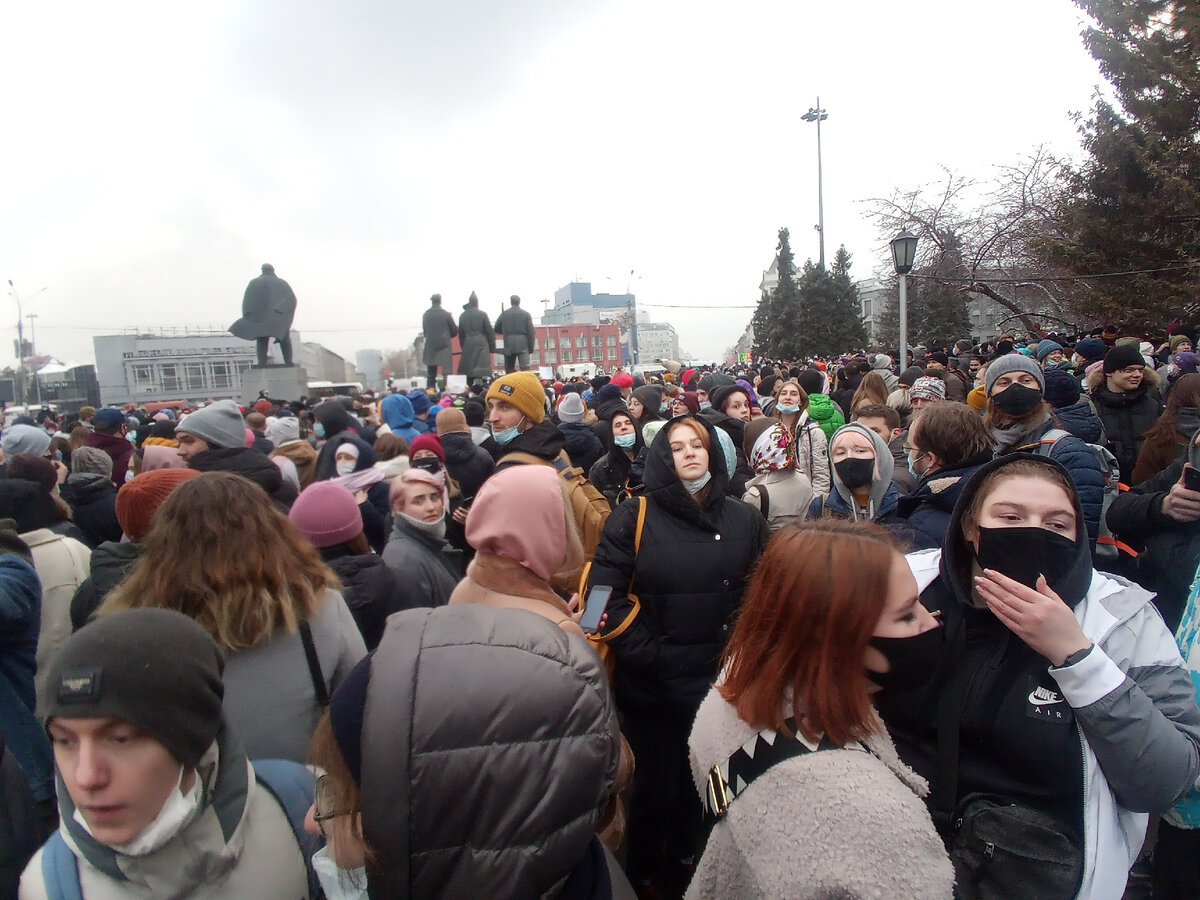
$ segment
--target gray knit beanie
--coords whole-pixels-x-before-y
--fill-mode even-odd
[[[1045,391],[1045,379],[1043,370],[1036,362],[1022,354],[1011,353],[999,357],[989,365],[985,375],[985,391],[987,395],[991,396],[994,383],[1003,374],[1020,371],[1029,373],[1035,377],[1041,390]]]
[[[565,394],[557,410],[560,422],[567,423],[577,423],[582,421],[585,413],[586,407],[580,395],[574,392]]]
[[[38,456],[44,455],[51,442],[50,436],[43,430],[32,425],[20,424],[13,424],[3,430],[3,434],[0,438],[0,448],[8,459],[23,452]]]
[[[203,440],[212,448],[240,448],[246,445],[246,428],[244,419],[238,406],[233,400],[226,399],[218,401],[187,415],[176,427],[176,432],[189,433]]]

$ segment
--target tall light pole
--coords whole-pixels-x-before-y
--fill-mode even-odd
[[[819,250],[820,268],[825,269],[825,256],[823,218],[823,186],[821,140],[821,130],[820,123],[828,118],[827,111],[821,108],[818,96],[816,107],[809,109],[807,113],[800,117],[803,121],[816,122],[817,126],[818,160],[818,179],[819,219],[817,227],[819,235]]]
[[[36,345],[35,319],[39,316],[35,313],[30,313],[25,317],[30,319],[31,325],[31,356],[35,358],[35,365],[37,356]],[[35,388],[36,402],[40,408],[42,402],[40,388],[40,381],[37,368],[33,372],[33,377]]]
[[[890,242],[895,270],[898,276],[899,320],[899,369],[902,373],[908,365],[907,314],[906,277],[913,267],[918,239],[905,229]]]
[[[17,323],[18,337],[16,349],[18,362],[17,373],[17,380],[18,400],[21,405],[27,404],[26,388],[24,374],[24,352],[23,329],[23,317],[20,297],[12,280],[9,279],[10,292],[16,301],[18,309],[18,318]]]

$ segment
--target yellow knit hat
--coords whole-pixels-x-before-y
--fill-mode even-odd
[[[979,386],[969,392],[966,399],[968,406],[980,412],[986,408],[987,400],[986,392],[984,386]]]
[[[504,400],[521,411],[534,424],[542,423],[545,416],[545,394],[537,375],[528,371],[520,371],[507,374],[493,381],[486,394],[486,400]]]

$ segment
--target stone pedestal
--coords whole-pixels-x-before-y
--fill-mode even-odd
[[[308,378],[304,369],[295,365],[269,365],[267,366],[254,366],[244,372],[242,379],[242,387],[241,402],[243,406],[250,406],[258,399],[261,391],[265,391],[271,399],[283,401],[296,401],[309,393],[307,384]]]

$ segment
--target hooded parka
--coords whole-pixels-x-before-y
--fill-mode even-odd
[[[1076,497],[1075,558],[1057,584],[1057,592],[1072,609],[1093,649],[1072,666],[1055,667],[1006,628],[989,609],[974,607],[970,580],[976,558],[963,533],[962,518],[986,477],[1023,457],[1004,456],[980,468],[965,486],[950,522],[945,548],[908,555],[926,609],[942,612],[947,641],[927,687],[906,694],[884,689],[875,701],[903,760],[922,776],[935,782],[939,705],[956,678],[963,682],[959,729],[960,751],[955,808],[971,793],[991,795],[1053,815],[1082,842],[1084,861],[1080,899],[1116,900],[1122,896],[1127,873],[1143,842],[1149,813],[1163,812],[1191,787],[1200,773],[1200,716],[1193,685],[1173,639],[1150,602],[1151,595],[1128,580],[1093,570],[1082,509]],[[948,835],[953,816],[933,806],[934,822]],[[1067,473],[1053,460],[1039,459],[1038,464]]]

